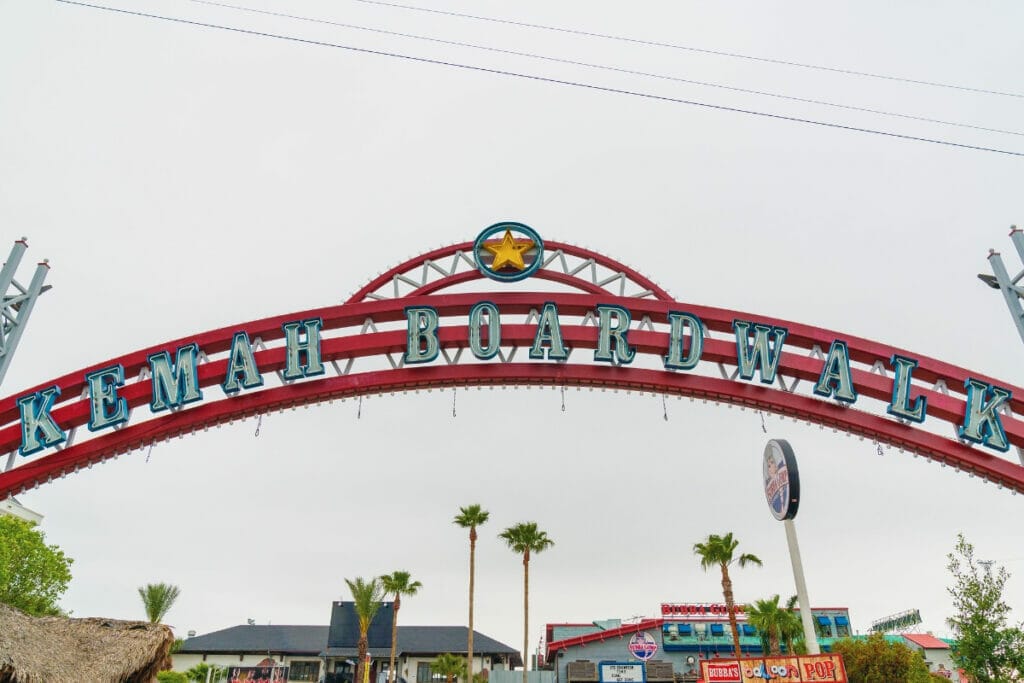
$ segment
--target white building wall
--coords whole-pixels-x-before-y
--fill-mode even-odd
[[[172,670],[180,672],[187,671],[197,664],[204,662],[211,665],[215,664],[224,667],[255,666],[260,662],[268,658],[267,652],[255,652],[242,654],[206,654],[204,659],[204,654],[180,653],[172,655]],[[287,665],[294,661],[313,661],[320,662],[322,668],[322,660],[315,656],[281,656],[275,655],[271,657],[277,663]]]
[[[399,667],[400,675],[404,677],[408,683],[417,683],[417,672],[420,663],[428,664],[434,660],[437,655],[413,657],[402,657],[400,660],[401,663]],[[474,663],[473,667],[474,673],[480,673],[483,668],[491,669],[491,658],[474,655]],[[465,683],[464,679],[460,678],[458,683]]]

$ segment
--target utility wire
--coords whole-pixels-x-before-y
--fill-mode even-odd
[[[561,58],[538,54],[396,31],[249,7],[208,0],[187,0],[192,3],[339,27],[344,28],[473,49],[613,72],[709,87],[738,92],[879,115],[964,128],[993,133],[1024,136],[1023,132],[986,127],[978,125],[868,108],[739,87],[712,82],[696,80],[600,64]]]
[[[1024,98],[1024,94],[907,78],[903,77],[832,67],[695,47],[691,46],[588,31],[464,13],[407,5],[379,0],[353,0],[361,3],[462,18],[515,26],[611,40],[642,45],[674,49],[787,66],[886,80],[978,93],[1018,98]]]
[[[204,22],[70,0],[55,0],[60,3],[123,14],[255,36],[285,40],[303,44],[335,48],[359,53],[396,58],[414,62],[444,66],[553,84],[576,87],[595,91],[619,94],[659,101],[700,107],[720,111],[726,111],[779,120],[900,139],[1001,154],[1018,157],[1024,157],[1022,152],[973,145],[946,140],[922,137],[840,124],[733,107],[642,92],[485,67],[347,45]]]

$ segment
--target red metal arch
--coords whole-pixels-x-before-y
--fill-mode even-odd
[[[549,262],[562,254],[592,263],[614,273],[618,273],[654,298],[665,301],[672,301],[671,295],[659,285],[632,268],[607,256],[583,247],[555,241],[545,241],[545,260]],[[453,264],[458,263],[458,254],[467,254],[467,260],[472,260],[473,242],[465,242],[439,248],[408,260],[379,275],[351,296],[345,303],[357,303],[373,299],[372,294],[399,278],[447,258],[454,258]],[[407,295],[411,296],[432,294],[462,283],[485,278],[480,271],[474,268],[457,274],[452,266],[453,272],[436,280],[425,282]],[[606,291],[601,286],[574,273],[559,272],[541,268],[532,277],[555,281],[586,293],[597,293]]]
[[[164,413],[35,458],[0,475],[0,499],[117,455],[178,435],[270,411],[357,395],[436,387],[522,384],[535,385],[608,387],[686,396],[769,411],[876,440],[931,459],[1024,493],[1024,467],[992,453],[889,418],[772,386],[665,370],[575,363],[527,362],[452,364],[435,364],[320,377],[225,397],[216,390],[203,401],[173,413]],[[821,370],[821,360],[791,350],[826,347],[836,338],[847,342],[852,359],[863,366],[851,370],[860,395],[886,402],[891,394],[891,380],[869,369],[897,353],[919,359],[916,380],[948,388],[948,392],[918,384],[913,391],[928,398],[928,419],[956,426],[964,414],[963,385],[968,376],[1013,390],[1012,408],[1017,415],[1024,414],[1024,390],[939,361],[854,336],[745,313],[669,300],[610,296],[606,293],[494,292],[486,295],[504,314],[524,316],[545,301],[555,301],[562,316],[581,318],[601,303],[620,305],[630,310],[634,319],[664,325],[669,311],[684,310],[699,316],[710,331],[721,334],[721,338],[707,338],[702,358],[708,362],[736,366],[735,343],[728,339],[733,319],[753,320],[789,328],[778,372],[790,380],[815,380]],[[451,352],[466,346],[468,331],[464,318],[482,295],[462,293],[417,295],[378,301],[369,300],[268,318],[184,338],[112,359],[18,394],[22,396],[53,384],[61,387],[61,400],[51,414],[66,431],[88,423],[89,403],[80,399],[88,371],[116,364],[124,365],[128,378],[137,375],[150,354],[195,342],[209,355],[226,352],[235,333],[242,330],[266,343],[281,342],[284,322],[320,317],[325,331],[354,330],[354,334],[324,337],[320,351],[325,363],[405,352],[406,335],[403,329],[360,330],[366,319],[380,325],[404,319],[406,306],[433,306],[442,320],[460,318],[439,328],[440,347]],[[16,395],[0,400],[0,453],[15,451],[21,437]],[[668,334],[651,327],[630,331],[630,341],[641,354],[663,355],[668,345]],[[566,341],[572,348],[587,349],[596,346],[597,328],[568,321],[561,326]],[[502,345],[529,346],[535,333],[534,324],[502,324]],[[280,345],[255,352],[259,371],[265,375],[284,368],[285,350]],[[147,405],[152,389],[149,378],[128,383],[120,392],[133,409]],[[228,363],[225,357],[199,365],[200,386],[208,389],[222,380]],[[1024,448],[1024,422],[1012,416],[1002,418],[1009,442]]]

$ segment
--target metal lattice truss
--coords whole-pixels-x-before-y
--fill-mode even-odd
[[[38,296],[44,291],[44,281],[49,269],[47,260],[38,264],[30,284],[26,288],[15,279],[15,274],[24,254],[27,249],[27,238],[23,238],[15,243],[7,260],[0,269],[0,291],[2,295],[0,302],[0,383],[2,383]]]
[[[587,249],[564,243],[547,241],[542,265],[532,277],[559,283],[579,291],[594,293],[606,292],[615,296],[638,298],[654,298],[667,301],[672,298],[664,289],[632,268]],[[349,298],[346,303],[354,303],[371,300],[377,301],[430,294],[452,286],[484,278],[477,267],[472,243],[462,243],[441,248],[411,259],[379,275]]]
[[[123,453],[214,426],[306,405],[369,395],[446,388],[529,385],[556,389],[625,390],[715,402],[814,424],[873,442],[878,450],[896,448],[1017,491],[1024,491],[1024,467],[1003,455],[956,438],[965,410],[965,382],[968,377],[1011,390],[1014,397],[1004,405],[1002,421],[1009,443],[1020,452],[1024,444],[1024,390],[933,359],[841,333],[746,313],[671,300],[665,291],[630,268],[585,249],[549,242],[544,265],[535,276],[558,285],[561,291],[522,291],[501,285],[484,293],[459,291],[463,284],[479,278],[467,243],[436,250],[381,274],[344,304],[248,322],[173,341],[103,362],[0,401],[0,453],[7,453],[7,471],[0,474],[0,499]],[[199,348],[198,380],[203,400],[156,414],[149,407],[153,391],[148,357],[164,351],[170,354],[194,342]],[[787,335],[773,384],[739,377],[734,319],[787,328]],[[56,385],[61,391],[51,415],[68,437],[61,445],[26,457],[17,454],[22,432],[16,399]],[[86,429],[91,415],[85,373],[115,365],[123,366],[126,382],[118,391],[130,408],[129,419],[118,427],[95,432]],[[286,353],[283,324],[320,318],[323,374],[289,381],[284,376]],[[666,370],[663,362],[670,340],[669,312],[686,312],[701,319],[705,338],[699,364],[687,371]],[[630,365],[594,361],[599,335],[597,306],[614,304],[630,312],[628,342],[637,353]],[[890,360],[894,354],[918,359],[911,395],[927,397],[927,419],[922,426],[897,419],[885,413],[894,388]],[[848,344],[852,379],[859,397],[853,406],[817,396],[811,391],[822,371],[826,351],[837,338]],[[406,364],[407,307],[429,307],[438,312],[438,353],[430,363]],[[500,348],[493,358],[478,359],[468,346],[470,310],[484,298],[500,310]],[[233,341],[240,332],[246,333],[263,384],[229,396],[222,389]],[[566,359],[532,359],[541,309],[549,302],[557,306],[560,332],[569,350]]]

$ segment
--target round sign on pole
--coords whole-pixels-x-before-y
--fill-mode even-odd
[[[763,482],[767,501],[774,517],[781,521],[795,518],[798,510],[800,491],[798,468],[794,452],[788,441],[781,439],[771,439],[766,445],[763,458]]]
[[[653,657],[658,649],[657,641],[647,632],[636,632],[630,639],[628,643],[628,649],[633,656],[638,659],[645,662]]]

